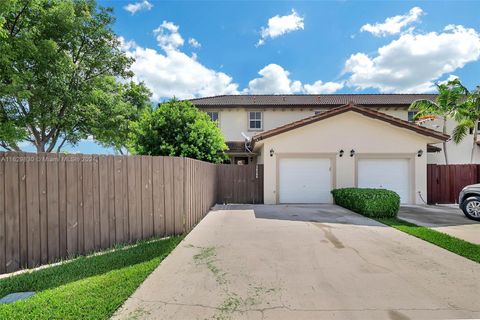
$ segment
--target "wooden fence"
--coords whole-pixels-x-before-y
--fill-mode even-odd
[[[140,156],[116,156],[10,153],[0,153],[0,273],[10,272],[55,261],[59,259],[110,247],[118,243],[130,242],[155,236],[167,236],[188,232],[198,223],[216,201],[217,167],[213,164],[186,158]]]
[[[223,164],[217,166],[218,173],[217,177],[218,181],[217,200],[218,203],[222,203],[263,204],[263,165],[256,165],[254,164],[244,165]]]
[[[429,204],[450,204],[457,203],[459,194],[463,187],[480,182],[480,165],[473,164],[459,165],[441,165],[429,164],[427,167],[427,200]]]

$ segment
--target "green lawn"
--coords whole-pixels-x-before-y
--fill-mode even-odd
[[[471,243],[455,237],[431,229],[427,227],[419,226],[409,222],[396,218],[377,218],[376,220],[382,223],[429,242],[447,250],[474,261],[480,263],[480,245]]]
[[[0,280],[0,298],[9,293],[23,291],[34,291],[38,293],[29,299],[9,304],[0,305],[0,319],[105,319],[110,317],[114,312],[135,290],[142,282],[176,246],[181,241],[182,237],[174,237],[166,239],[141,242],[133,246],[118,248],[116,250],[99,255],[80,257],[72,261],[56,266]]]

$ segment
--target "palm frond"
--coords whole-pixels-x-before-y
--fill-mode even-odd
[[[461,121],[454,129],[452,133],[452,140],[457,144],[458,144],[466,137],[468,133],[471,128],[474,128],[475,124],[476,123],[468,119],[464,119],[466,120]]]

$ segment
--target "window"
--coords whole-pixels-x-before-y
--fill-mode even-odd
[[[219,122],[219,112],[215,111],[208,111],[207,114],[209,116],[212,121],[217,122],[217,126]]]
[[[480,132],[480,121],[478,122],[477,123],[477,132]],[[469,128],[469,133],[472,134],[474,133],[474,128]]]
[[[408,121],[410,122],[414,122],[414,119],[417,113],[416,111],[408,111]]]
[[[262,130],[262,112],[256,111],[252,111],[248,113],[249,115],[249,129],[252,130]]]

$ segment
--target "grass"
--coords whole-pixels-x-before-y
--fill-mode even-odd
[[[427,227],[420,226],[397,218],[377,218],[376,220],[382,223],[397,229],[411,235],[436,245],[449,251],[457,254],[480,264],[480,245],[471,243],[444,233],[433,230]]]
[[[26,300],[13,303],[0,305],[0,319],[107,319],[112,315],[143,281],[175,247],[181,241],[182,237],[172,237],[172,238],[139,242],[135,245],[126,247],[119,247],[115,250],[99,255],[80,257],[66,263],[0,280],[0,298],[12,292],[29,291],[36,291],[36,295]]]

